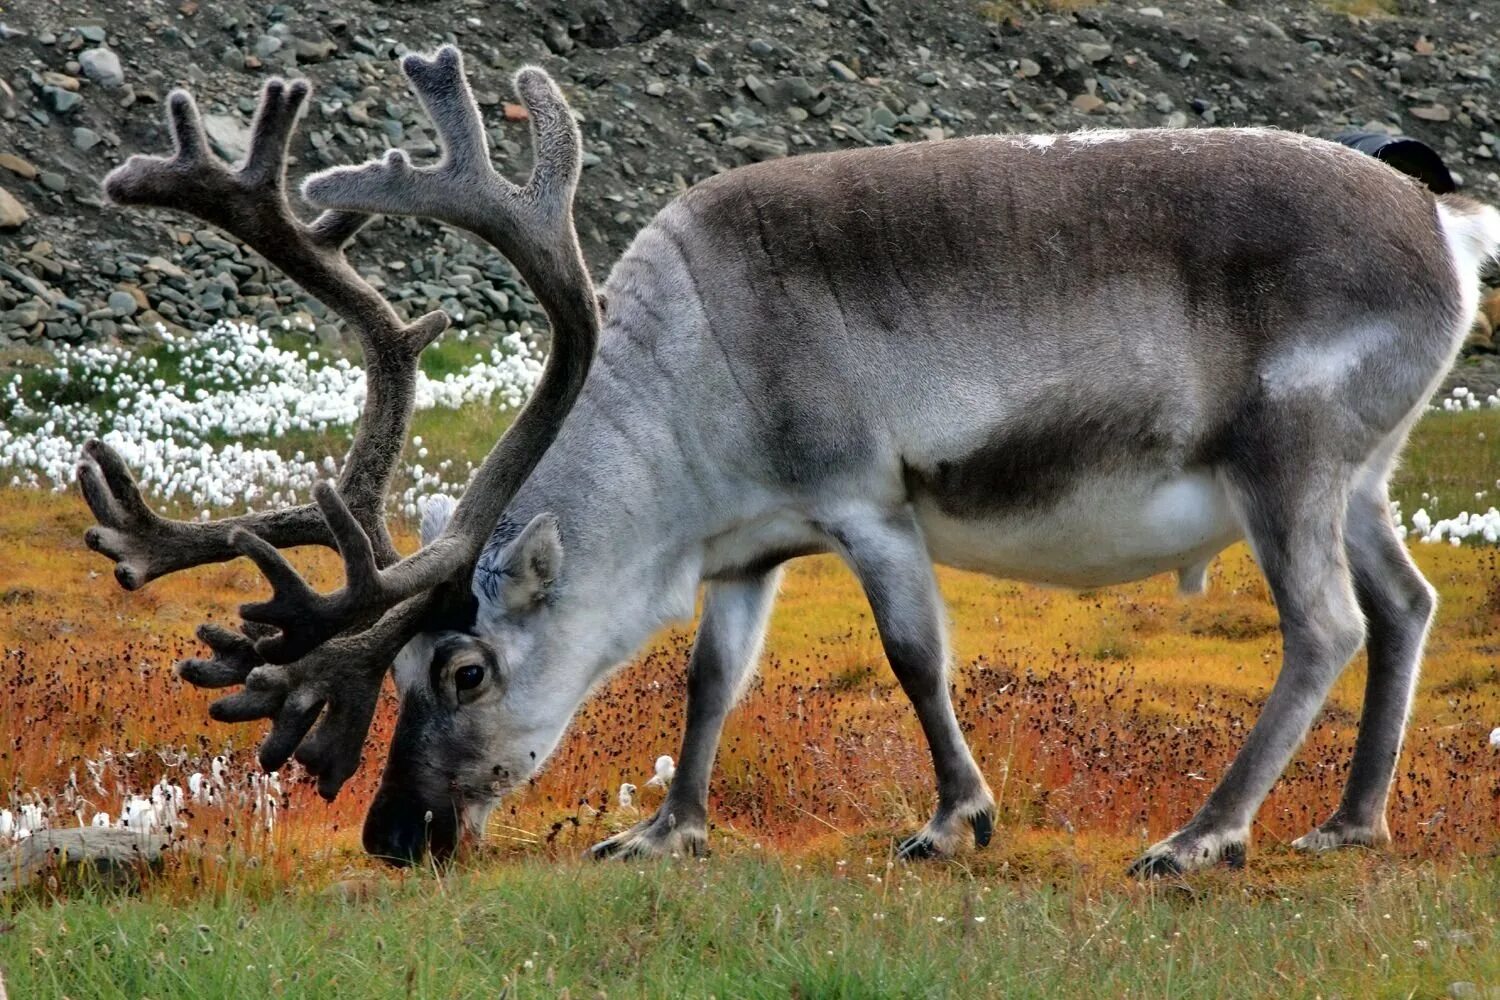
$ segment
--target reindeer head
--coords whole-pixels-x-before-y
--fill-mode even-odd
[[[557,522],[550,514],[540,514],[519,532],[506,522],[490,537],[473,575],[472,601],[457,619],[416,636],[397,657],[394,674],[402,705],[382,781],[364,825],[363,842],[368,853],[399,863],[417,858],[428,848],[439,858],[452,851],[463,831],[478,836],[500,796],[532,776],[555,747],[578,701],[548,677],[576,676],[576,671],[549,669],[577,650],[558,641],[571,630],[558,627],[557,617],[566,611],[554,602],[563,554]],[[441,496],[429,503],[423,522],[423,541],[439,537],[453,506]]]
[[[309,87],[273,79],[264,89],[246,162],[233,172],[210,156],[193,99],[178,90],[166,102],[177,152],[169,159],[136,156],[106,177],[105,192],[117,203],[162,206],[194,214],[237,236],[331,308],[358,332],[369,380],[364,415],[338,484],[318,483],[313,505],[204,523],[169,521],[148,509],[121,457],[99,441],[88,442],[77,473],[86,499],[100,523],[85,536],[89,546],[116,561],[116,578],[129,590],[178,569],[244,555],[256,562],[274,588],[271,600],[243,606],[241,631],[205,624],[198,633],[215,655],[178,664],[179,676],[202,687],[244,686],[210,706],[219,721],[273,720],[258,756],[273,771],[294,754],[319,780],[319,792],[331,799],[357,768],[385,672],[400,651],[431,664],[421,695],[409,684],[390,765],[366,830],[367,847],[396,860],[411,860],[429,840],[440,853],[452,848],[465,789],[477,791],[472,774],[451,764],[433,779],[430,760],[464,761],[504,668],[495,646],[449,626],[473,617],[472,579],[500,516],[555,438],[582,385],[598,343],[599,311],[571,218],[581,159],[581,136],[553,80],[534,66],[520,70],[514,83],[529,113],[535,156],[531,177],[520,187],[498,176],[490,163],[488,141],[457,50],[448,45],[431,59],[408,55],[402,67],[435,124],[445,150],[439,164],[417,170],[399,150],[360,167],[331,169],[306,180],[303,195],[328,210],[309,224],[296,217],[285,199],[285,149]],[[461,500],[416,554],[399,559],[383,522],[386,490],[409,426],[418,354],[448,323],[442,312],[406,324],[344,258],[342,248],[372,214],[423,215],[472,231],[505,254],[536,294],[552,323],[552,351],[533,398],[484,461]],[[302,544],[336,546],[345,562],[346,586],[328,595],[313,591],[277,549]],[[422,741],[438,730],[455,752],[436,756]],[[557,536],[546,520],[520,534],[533,541]],[[396,798],[391,788],[421,790],[421,795]],[[519,762],[501,782],[522,773]]]

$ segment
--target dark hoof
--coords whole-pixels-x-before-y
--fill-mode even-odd
[[[933,841],[924,834],[916,834],[903,841],[898,847],[896,855],[897,859],[902,861],[919,860],[929,860],[939,857],[941,853]]]
[[[993,812],[988,810],[976,814],[970,818],[970,822],[976,847],[981,848],[985,847],[991,842],[994,826],[994,817]]]
[[[1181,876],[1184,871],[1177,859],[1167,853],[1142,856],[1130,866],[1127,873],[1131,877],[1142,880]]]

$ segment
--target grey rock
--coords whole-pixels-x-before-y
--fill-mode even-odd
[[[77,127],[72,130],[72,143],[75,149],[82,151],[90,150],[102,141],[102,137],[95,130],[85,127]]]
[[[757,136],[734,136],[725,143],[733,148],[742,152],[751,159],[757,161],[770,160],[787,156],[789,152],[787,144],[778,140]]]
[[[74,878],[83,867],[109,883],[129,883],[143,867],[157,866],[169,842],[165,836],[144,834],[124,828],[87,828],[83,829],[52,829],[40,831],[23,841],[15,853],[0,860],[0,892],[21,888],[51,869]],[[83,331],[75,324],[59,325],[60,339],[77,339]],[[49,336],[54,324],[48,323]]]
[[[57,86],[49,85],[42,88],[42,101],[49,109],[58,114],[66,114],[75,110],[83,103],[83,98],[77,93]]]
[[[267,59],[281,49],[284,44],[282,39],[273,35],[265,34],[257,37],[252,49],[256,56],[262,59]]]
[[[131,294],[121,289],[108,294],[107,304],[110,312],[113,316],[123,318],[132,316],[139,310],[139,304]]]
[[[247,151],[250,138],[250,129],[237,116],[226,114],[209,114],[202,117],[204,130],[215,150],[224,158],[233,164],[243,159]]]
[[[544,42],[550,51],[557,55],[566,55],[573,50],[575,44],[564,25],[554,20],[544,28],[543,35]]]
[[[1034,60],[1027,58],[1023,58],[1018,61],[1017,71],[1017,75],[1023,78],[1031,78],[1037,76],[1041,73],[1041,65]]]
[[[1090,42],[1086,41],[1078,43],[1077,48],[1078,54],[1091,63],[1097,63],[1109,58],[1113,52],[1112,45],[1107,42]]]
[[[123,69],[118,55],[109,48],[97,47],[84,50],[78,57],[84,76],[105,89],[115,89],[123,86],[125,79]]]
[[[751,39],[747,46],[750,53],[758,58],[767,58],[775,54],[776,50],[774,43],[762,38]]]
[[[858,82],[860,78],[850,66],[838,60],[834,59],[827,62],[827,68],[832,76],[840,81],[849,83]]]
[[[81,25],[76,29],[84,40],[96,45],[103,43],[106,38],[106,30],[103,26],[95,25]]]
[[[55,193],[62,193],[68,190],[69,185],[68,178],[64,174],[54,171],[42,170],[37,178],[44,188]]]

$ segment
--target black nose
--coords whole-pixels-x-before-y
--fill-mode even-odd
[[[419,862],[429,850],[436,860],[443,861],[452,855],[458,843],[459,825],[456,809],[451,801],[427,803],[420,797],[405,790],[393,789],[383,784],[378,791],[364,823],[362,841],[366,853],[392,864],[403,866]]]

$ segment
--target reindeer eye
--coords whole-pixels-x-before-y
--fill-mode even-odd
[[[478,686],[484,678],[484,667],[476,664],[461,666],[455,673],[454,678],[455,686],[458,691],[470,690]]]

